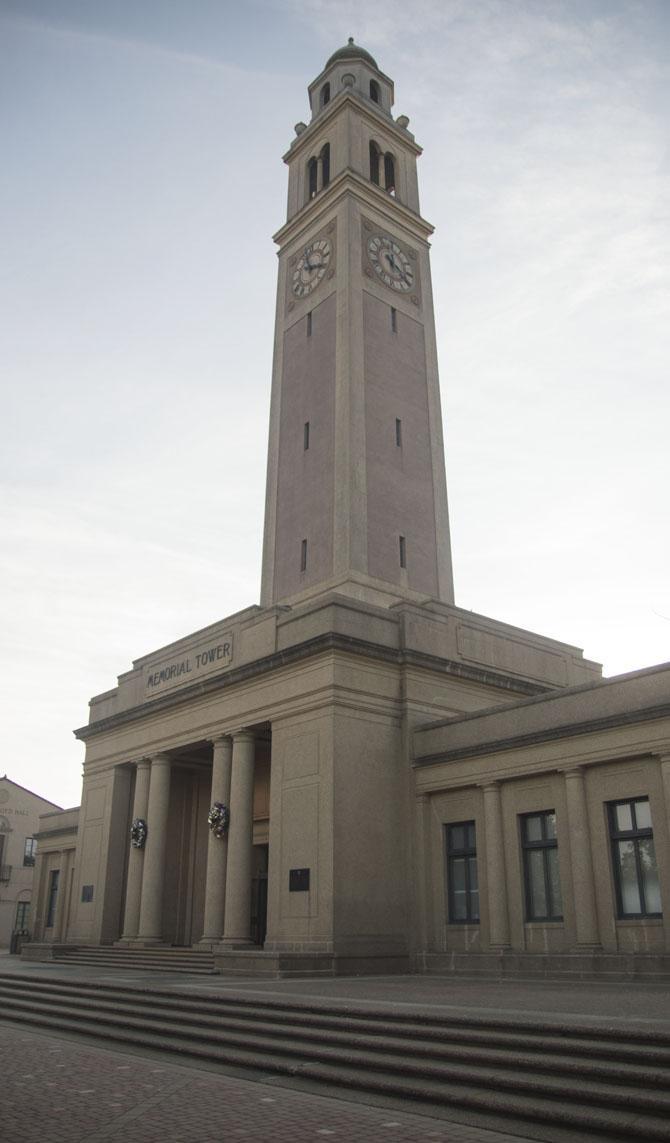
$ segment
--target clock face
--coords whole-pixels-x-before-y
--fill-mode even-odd
[[[308,245],[300,256],[292,276],[292,289],[294,294],[301,299],[311,293],[325,276],[331,260],[332,248],[328,239],[320,238]]]
[[[388,286],[396,291],[405,292],[411,290],[414,284],[414,271],[408,256],[398,243],[388,236],[374,235],[368,239],[367,246],[368,255],[373,269],[379,278]]]

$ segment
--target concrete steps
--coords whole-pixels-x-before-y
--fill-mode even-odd
[[[539,1139],[598,1137],[602,1140],[670,1140],[670,1035],[547,1023],[542,1026],[476,1017],[404,1014],[306,1002],[258,1001],[238,996],[189,994],[83,980],[43,979],[11,973],[0,977],[0,998],[2,1018],[50,1030],[81,1034],[121,1045],[169,1052],[212,1065],[232,1066],[277,1076],[292,1077],[380,1096],[410,1099],[451,1112],[463,1112],[489,1122],[494,1116],[501,1131],[522,1123],[526,1134]]]
[[[107,946],[61,946],[53,957],[54,962],[76,965],[92,965],[104,968],[117,968],[156,972],[165,972],[210,975],[215,973],[214,957],[210,951],[185,948],[159,947],[148,947],[144,948]]]

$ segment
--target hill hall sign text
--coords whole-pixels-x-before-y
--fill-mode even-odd
[[[151,666],[147,675],[146,684],[147,693],[151,694],[168,687],[191,681],[203,673],[228,666],[232,662],[233,650],[232,635],[225,635],[216,643],[191,650],[178,659],[172,660],[158,667]]]

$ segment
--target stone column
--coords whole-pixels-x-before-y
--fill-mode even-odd
[[[594,878],[583,768],[576,767],[565,772],[567,816],[573,888],[577,946],[594,948],[600,945]]]
[[[496,782],[483,786],[486,848],[486,860],[490,937],[491,947],[507,948],[510,944],[509,921],[505,867],[500,785]]]
[[[162,938],[162,917],[165,856],[167,844],[167,830],[169,803],[171,762],[168,756],[160,754],[153,757],[151,761],[147,822],[148,831],[145,849],[138,939],[143,942],[160,942]]]
[[[144,863],[144,850],[131,845],[128,863],[124,924],[121,940],[124,941],[136,939],[139,930],[140,908],[142,889],[142,879]],[[141,759],[136,766],[136,777],[133,807],[133,819],[147,820],[151,764],[150,759]]]
[[[225,944],[233,946],[250,945],[252,857],[253,833],[253,803],[255,740],[253,733],[245,730],[233,735],[231,796],[226,885],[224,930],[223,939]]]
[[[227,836],[217,837],[210,830],[208,844],[203,934],[200,941],[208,944],[220,942],[223,932],[228,848],[229,842]],[[213,748],[211,803],[219,802],[230,808],[232,757],[233,742],[231,738],[226,736],[215,739],[212,744]]]

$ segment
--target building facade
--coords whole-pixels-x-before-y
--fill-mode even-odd
[[[14,934],[29,934],[32,928],[31,903],[33,892],[33,875],[38,856],[37,832],[40,815],[48,811],[59,811],[57,806],[14,782],[6,776],[0,777],[0,948],[10,948]]]
[[[365,50],[349,41],[309,86],[311,122],[299,124],[285,158],[289,171],[288,219],[276,236],[279,260],[261,603],[135,661],[115,688],[91,700],[89,723],[75,733],[87,746],[79,821],[51,817],[43,824],[48,853],[39,887],[38,940],[27,955],[48,956],[58,944],[182,945],[213,949],[220,972],[264,973],[426,970],[525,963],[582,972],[584,964],[651,971],[667,949],[670,686],[668,667],[610,681],[574,647],[459,609],[454,601],[429,254],[430,225],[420,215],[416,161],[420,151],[405,116],[393,117],[394,85]]]

